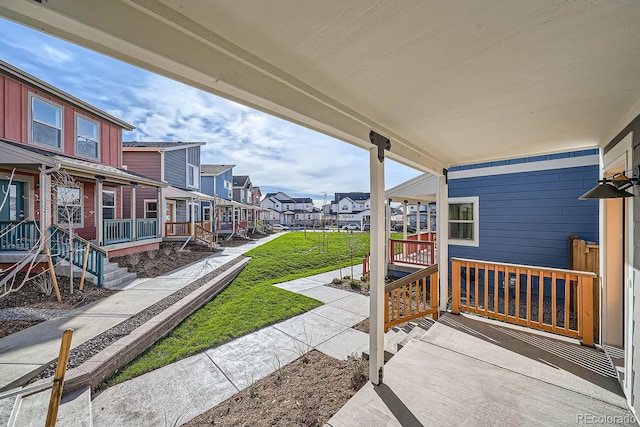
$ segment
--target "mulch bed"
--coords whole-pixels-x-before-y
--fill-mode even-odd
[[[344,361],[335,359],[314,350],[285,367],[256,382],[217,406],[191,420],[183,425],[192,427],[217,425],[215,426],[322,426],[368,381],[368,361],[360,358]]]

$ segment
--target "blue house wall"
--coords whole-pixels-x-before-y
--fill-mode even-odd
[[[598,242],[599,205],[597,200],[581,200],[577,198],[596,185],[599,175],[598,150],[586,150],[577,152],[541,156],[452,168],[449,171],[449,198],[478,197],[479,209],[479,246],[462,246],[449,243],[449,256],[453,257],[558,268],[568,268],[568,237],[575,234],[586,241]]]
[[[231,200],[230,191],[224,187],[225,180],[231,184],[233,181],[233,170],[229,169],[214,177],[212,176],[201,176],[201,192],[208,195],[212,195],[224,199]],[[204,207],[209,207],[209,202],[201,202],[201,215],[203,215]],[[215,195],[214,192],[214,179],[215,181]],[[215,200],[213,204],[215,208]]]

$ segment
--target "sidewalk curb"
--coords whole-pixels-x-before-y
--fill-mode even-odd
[[[200,308],[229,285],[249,262],[251,258],[246,258],[224,272],[140,326],[126,336],[118,340],[76,368],[68,370],[64,384],[64,393],[70,392],[89,385],[92,390],[98,386],[110,375],[118,369],[125,365],[161,338],[165,336],[187,317]]]

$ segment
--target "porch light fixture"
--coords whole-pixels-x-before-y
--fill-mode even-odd
[[[632,177],[630,178],[626,176],[624,172],[615,174],[608,178],[604,178],[598,181],[598,185],[578,198],[583,200],[592,199],[598,199],[621,198],[632,197],[635,195],[625,189],[627,189],[639,183],[640,171],[640,165],[636,165],[632,170]]]

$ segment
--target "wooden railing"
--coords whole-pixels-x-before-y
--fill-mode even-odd
[[[103,221],[103,240],[105,245],[128,242],[132,241],[132,221],[129,219],[110,219]]]
[[[158,237],[158,223],[157,219],[136,219],[136,240],[142,240],[154,238]]]
[[[385,286],[384,313],[384,327],[385,333],[392,326],[431,314],[434,320],[438,318],[438,265],[433,265],[411,274]]]
[[[211,248],[213,247],[214,239],[214,234],[204,226],[197,223],[195,225],[195,239],[206,244]]]
[[[0,221],[0,251],[9,251],[13,250],[26,251],[30,250],[37,245],[40,238],[40,233],[37,224],[33,221],[24,221]]]
[[[452,312],[465,311],[508,322],[580,339],[584,345],[593,346],[594,342],[593,283],[595,273],[560,269],[451,258]]]
[[[191,222],[165,222],[165,236],[191,236],[192,232],[191,231]]]
[[[435,264],[435,242],[431,241],[408,240],[390,239],[389,242],[390,246],[389,259],[390,264],[398,263],[413,264],[427,266]]]
[[[59,257],[69,262],[78,267],[83,268],[85,255],[88,245],[89,251],[87,262],[87,271],[97,277],[99,287],[104,285],[104,266],[105,252],[97,246],[86,240],[78,236],[74,236],[71,247],[69,243],[69,235],[68,231],[58,226],[51,226],[51,252],[54,256]]]
[[[436,236],[437,236],[436,232],[431,231],[433,232],[422,232],[415,234],[407,236],[407,240],[411,240],[428,241],[436,242]]]

